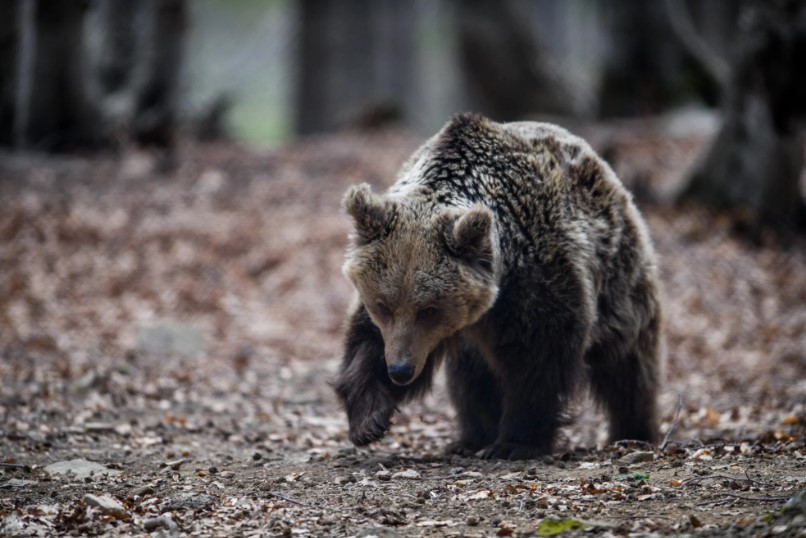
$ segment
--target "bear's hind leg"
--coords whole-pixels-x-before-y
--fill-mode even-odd
[[[612,442],[625,439],[656,442],[658,435],[656,400],[660,374],[660,349],[658,321],[654,320],[642,330],[635,344],[626,351],[619,352],[619,345],[596,344],[590,349],[587,356],[587,361],[590,367],[590,378],[593,395],[608,414],[610,425],[609,437]]]
[[[501,392],[498,380],[478,350],[469,344],[463,344],[456,357],[451,357],[446,361],[447,379],[450,396],[456,411],[459,430],[459,439],[447,446],[446,452],[469,456],[486,446],[494,442],[498,434],[498,425],[501,414]]]
[[[497,441],[484,449],[480,456],[486,459],[507,459],[512,460],[533,459],[552,452],[559,427],[565,424],[568,403],[577,385],[580,376],[583,356],[584,328],[574,318],[563,320],[557,314],[552,321],[545,323],[529,334],[528,325],[520,326],[510,323],[509,334],[499,329],[499,334],[504,336],[502,344],[495,349],[497,371],[506,390],[503,395],[502,413]]]

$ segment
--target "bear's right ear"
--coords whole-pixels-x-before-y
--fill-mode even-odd
[[[365,183],[349,188],[344,197],[342,203],[343,210],[353,218],[355,226],[355,239],[357,245],[364,245],[382,236],[388,229],[394,218],[394,209],[391,204],[379,198],[372,193],[370,185]]]
[[[486,273],[493,273],[498,249],[494,242],[494,218],[489,209],[480,205],[475,205],[458,217],[450,228],[446,238],[449,249],[458,257],[464,260],[472,266]]]

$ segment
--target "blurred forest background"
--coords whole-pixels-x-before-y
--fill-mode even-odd
[[[725,536],[759,536],[793,524],[778,506],[806,486],[806,172],[806,1],[787,0],[0,0],[0,535],[121,534],[162,528],[204,535],[351,535],[371,524],[393,526],[404,536],[442,535],[444,527],[469,536],[491,522],[501,536],[533,533],[537,520],[570,516],[606,522],[613,533],[682,535],[697,528]],[[338,206],[347,186],[368,181],[378,192],[389,186],[404,159],[455,112],[478,111],[498,121],[549,120],[579,134],[607,159],[637,199],[657,249],[666,297],[667,377],[661,397],[663,445],[605,444],[597,410],[582,397],[555,455],[529,469],[438,455],[455,434],[445,391],[402,410],[384,441],[357,454],[346,439],[346,422],[328,383],[339,364],[344,318],[353,290],[339,272],[351,225]]]
[[[713,146],[677,197],[696,196],[718,207],[748,210],[752,221],[780,229],[803,225],[805,211],[799,182],[803,165],[803,125],[806,89],[804,7],[797,0],[753,1],[619,0],[614,2],[537,0],[330,1],[100,0],[23,0],[3,2],[0,34],[0,144],[18,149],[65,150],[139,143],[171,148],[180,132],[205,139],[227,136],[252,144],[278,143],[299,135],[399,123],[424,134],[434,132],[452,113],[473,109],[500,121],[543,118],[590,121],[690,112],[682,121],[689,127],[721,125]]]

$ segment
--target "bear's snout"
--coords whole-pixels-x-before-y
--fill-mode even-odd
[[[400,385],[404,385],[410,382],[414,376],[415,370],[413,366],[405,363],[399,363],[388,366],[388,374],[394,383]]]

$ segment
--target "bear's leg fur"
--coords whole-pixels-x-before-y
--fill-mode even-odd
[[[581,374],[585,330],[575,317],[564,319],[555,310],[554,317],[531,314],[534,319],[542,320],[539,327],[535,327],[529,322],[516,323],[511,319],[503,320],[498,334],[504,336],[493,350],[496,370],[504,387],[502,413],[496,442],[482,451],[481,456],[486,459],[532,459],[551,452],[558,428],[566,422],[564,418],[567,406]]]
[[[658,438],[656,399],[660,378],[660,358],[659,321],[656,316],[639,334],[636,342],[625,350],[619,351],[623,346],[616,345],[598,344],[591,347],[586,358],[590,368],[590,379],[593,395],[607,413],[610,423],[609,437],[611,442],[626,439],[656,442]]]
[[[380,332],[370,319],[363,305],[359,305],[350,318],[345,341],[345,352],[340,373],[335,384],[335,389],[347,412],[349,424],[349,438],[356,446],[364,446],[383,437],[389,427],[390,419],[398,404],[421,395],[430,387],[433,376],[434,361],[429,359],[420,376],[410,384],[405,386],[394,385],[388,375],[384,355],[384,343]]]
[[[446,371],[449,393],[457,414],[460,439],[448,445],[446,452],[468,456],[493,443],[497,439],[502,403],[502,395],[497,378],[477,349],[467,342],[462,344],[456,356],[450,357],[446,360]]]

